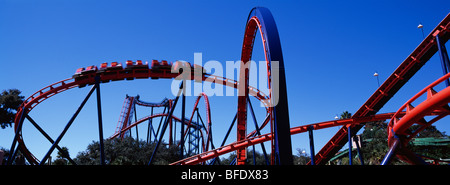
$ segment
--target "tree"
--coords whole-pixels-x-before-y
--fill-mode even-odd
[[[266,159],[265,158],[263,154],[257,151],[253,152],[253,150],[248,150],[247,153],[247,157],[245,163],[245,165],[255,165],[254,158],[254,154],[255,152],[256,165],[267,165]],[[229,165],[236,159],[236,155],[237,154],[233,153],[229,155],[228,158],[221,158],[220,160],[220,164],[223,165]],[[270,165],[270,154],[267,154],[268,159]],[[215,164],[218,165],[217,161]]]
[[[387,123],[384,119],[383,121],[371,122],[367,123],[364,128],[364,132],[362,133],[363,147],[361,148],[363,155],[365,164],[369,164],[376,165],[381,164],[381,162],[385,156],[389,149],[387,143]],[[450,151],[450,146],[415,146],[410,143],[408,147],[411,151],[417,154],[420,154],[439,159],[440,158],[448,158],[448,154]],[[416,138],[422,138],[426,137],[437,138],[446,138],[445,132],[440,132],[435,126],[431,125],[426,128],[417,135]],[[408,164],[402,161],[401,161],[394,157],[390,164]],[[410,130],[418,129],[419,126],[413,125]]]
[[[255,165],[255,164],[256,163],[256,165],[268,165],[267,164],[266,160],[263,154],[257,151],[253,152],[253,150],[248,150],[247,154],[247,158],[246,163],[248,165]],[[269,164],[270,164],[270,154],[267,154],[267,156]],[[256,160],[256,162],[254,160],[255,158]],[[254,156],[256,157],[253,157]]]
[[[418,133],[419,134],[415,137],[418,138],[424,138],[428,137],[441,138],[446,136],[445,132],[441,132],[434,126],[432,125],[425,128],[425,129]],[[418,129],[422,126],[418,125],[414,125],[409,128],[413,131]]]
[[[235,152],[231,153],[228,157],[229,158],[220,158],[220,164],[223,165],[230,165],[231,163],[237,156]],[[218,164],[217,162],[214,164]]]
[[[364,130],[361,136],[362,141],[363,145],[361,148],[363,155],[363,159],[365,164],[374,165],[379,165],[388,151],[387,140],[387,124],[384,120],[382,121],[370,122],[365,124]]]
[[[346,119],[351,118],[352,114],[347,111],[344,111],[342,114],[341,112],[340,119]]]
[[[154,149],[157,143],[151,143],[149,144],[142,140],[138,141],[135,140],[131,137],[126,137],[122,139],[118,138],[109,140],[105,140],[104,143],[105,158],[106,164],[117,165],[147,165]],[[89,144],[86,151],[79,152],[77,156],[74,160],[77,164],[86,165],[100,165],[100,158],[99,141],[93,141],[93,143]],[[178,151],[176,145],[168,147],[166,144],[162,144],[158,150],[157,154],[155,157],[153,164],[160,165],[166,165],[172,162],[179,160]]]
[[[449,157],[450,149],[450,145],[431,145],[433,144],[427,145],[411,145],[411,143],[408,147],[410,150],[417,154],[436,159],[448,159]],[[419,132],[416,138],[427,138],[432,139],[430,138],[443,139],[447,139],[448,137],[445,132],[440,132],[435,126],[431,125],[431,126],[426,127],[423,131]],[[418,129],[421,125],[414,125],[409,129],[414,130]]]
[[[9,89],[8,91],[4,90],[0,95],[0,127],[3,129],[9,126],[9,128],[14,121],[15,115],[15,114],[20,105],[22,104],[24,100],[24,96],[20,96],[21,91],[20,91],[16,89]]]
[[[305,149],[303,149],[297,148],[297,155],[293,155],[294,161],[294,165],[306,165],[311,159],[309,155],[308,156]]]
[[[70,163],[68,163],[69,161],[63,156],[69,156],[69,149],[66,147],[61,147],[62,151],[63,152],[59,151],[58,150],[56,158],[53,162],[54,165],[67,165]]]

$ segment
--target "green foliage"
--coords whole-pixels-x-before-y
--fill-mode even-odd
[[[63,156],[69,156],[69,149],[66,147],[62,147],[62,152],[58,150],[56,158],[53,162],[52,164],[55,165],[69,165],[69,161]]]
[[[267,165],[266,160],[263,154],[257,151],[255,151],[256,166],[257,165]],[[245,164],[246,165],[253,165],[255,164],[254,159],[254,154],[253,150],[247,150],[247,158]],[[221,158],[220,164],[223,165],[228,165],[236,158],[236,154],[234,153],[231,154],[227,157],[229,158]],[[268,159],[270,165],[270,154],[267,154]],[[214,164],[218,164],[217,162]]]
[[[376,122],[371,122],[366,124],[363,134],[362,133],[363,145],[362,149],[365,164],[371,164],[376,165],[380,164],[384,157],[388,151],[387,140],[387,123],[384,121],[380,121]],[[450,146],[414,146],[409,143],[408,148],[414,153],[436,158],[449,158],[448,154],[450,151]],[[429,137],[434,138],[443,138],[447,137],[444,133],[440,132],[435,126],[430,126],[426,128],[415,137],[420,138]],[[408,164],[401,161],[394,157],[391,164],[402,164],[400,165]],[[418,128],[418,126],[414,126],[410,129],[414,130]]]
[[[446,159],[450,158],[450,145],[444,146],[434,146],[430,145],[426,146],[421,146],[409,145],[408,148],[412,151],[413,151],[417,154],[429,157],[436,159]],[[441,132],[434,126],[429,126],[419,133],[416,137],[417,138],[448,138],[448,137],[445,132]],[[419,128],[421,126],[417,125],[413,125],[410,130],[415,130]]]
[[[11,125],[14,121],[16,111],[23,102],[24,98],[24,96],[20,96],[21,91],[20,91],[16,89],[9,89],[8,91],[4,90],[0,95],[0,127],[3,129],[7,127],[11,127]]]
[[[311,159],[309,155],[306,154],[306,150],[305,149],[301,149],[297,148],[297,155],[293,155],[294,165],[306,165],[310,160]]]
[[[379,121],[375,122],[370,122],[365,125],[364,130],[360,138],[363,140],[363,145],[361,148],[363,155],[364,163],[370,165],[379,165],[388,151],[387,140],[387,124],[383,121]],[[348,157],[347,160],[348,163]]]
[[[344,111],[342,114],[341,112],[340,119],[346,119],[351,118],[352,114],[347,111]]]
[[[151,155],[157,143],[152,143],[148,144],[144,141],[137,141],[130,137],[125,137],[123,140],[119,138],[104,141],[104,147],[106,164],[115,165],[147,165],[149,161]],[[86,165],[100,165],[100,158],[99,141],[93,141],[93,143],[88,145],[87,150],[82,152],[79,152],[76,158],[74,159],[77,164]],[[178,151],[176,146],[166,147],[163,143],[158,150],[157,154],[155,157],[153,164],[158,165],[166,165],[172,162],[179,160]]]
[[[294,165],[306,165],[310,160],[310,156],[306,154],[304,149],[297,149],[297,155],[293,155],[293,159]],[[267,164],[265,158],[263,154],[257,151],[255,152],[256,160],[256,165],[265,165]],[[226,158],[221,158],[221,165],[228,165],[236,158],[236,154],[232,153]],[[247,153],[247,159],[245,164],[248,165],[254,165],[253,154],[253,150],[248,150]],[[271,156],[270,152],[269,154],[268,152],[267,156],[270,164]]]
[[[361,151],[363,156],[364,164],[367,165],[379,165],[382,161],[389,149],[387,142],[388,135],[387,134],[387,123],[384,119],[383,121],[370,122],[365,124],[363,133],[361,134],[362,144]],[[416,146],[409,144],[408,148],[415,153],[438,159],[441,158],[449,158],[450,146]],[[441,132],[434,126],[427,127],[416,136],[416,138],[448,138],[445,132]],[[337,160],[331,162],[330,164],[348,164],[349,160],[348,155]],[[391,164],[399,164],[403,165],[408,163],[399,160],[398,158],[394,157],[391,162]],[[345,119],[351,117],[351,113],[346,111],[341,114],[340,119]],[[359,158],[357,157],[357,152],[353,151],[353,155],[356,158],[352,159],[353,164],[360,164]],[[415,125],[410,128],[411,132],[412,131],[419,129],[420,125]]]

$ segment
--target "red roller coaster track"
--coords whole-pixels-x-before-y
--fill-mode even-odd
[[[450,39],[450,13],[439,24],[401,64],[361,107],[351,118],[311,124],[290,128],[284,65],[281,49],[281,44],[275,22],[269,10],[260,7],[252,9],[247,20],[244,36],[241,59],[245,65],[251,59],[255,37],[259,29],[263,44],[265,57],[267,64],[269,94],[266,95],[257,89],[249,86],[249,69],[242,66],[239,78],[239,82],[205,73],[197,73],[193,71],[203,71],[202,67],[186,63],[176,62],[173,66],[188,66],[194,69],[190,73],[190,77],[197,82],[204,81],[212,78],[214,83],[236,88],[241,96],[238,96],[237,118],[237,139],[233,143],[210,150],[212,143],[211,120],[208,97],[204,94],[199,95],[189,121],[182,120],[172,115],[163,113],[148,116],[128,125],[119,121],[118,128],[111,138],[118,137],[124,132],[150,118],[168,116],[189,126],[182,137],[186,134],[191,125],[195,110],[201,97],[205,99],[208,128],[205,133],[201,132],[203,140],[202,147],[203,153],[184,158],[171,164],[197,164],[230,152],[237,151],[237,165],[244,164],[246,159],[246,148],[270,140],[272,149],[271,164],[292,164],[291,135],[306,132],[310,127],[315,130],[339,126],[343,126],[314,157],[314,164],[324,164],[348,142],[348,128],[351,128],[353,136],[367,122],[390,119],[388,143],[392,150],[399,149],[395,153],[400,159],[413,164],[418,164],[422,162],[405,147],[409,140],[415,136],[421,131],[438,120],[450,114],[450,87],[437,92],[433,88],[450,77],[450,72],[421,91],[407,102],[395,113],[376,114],[398,91],[437,51],[442,49],[437,42],[444,44]],[[172,65],[165,61],[160,62],[153,60],[151,66],[139,60],[135,62],[127,61],[125,67],[114,61],[109,67],[105,62],[98,69],[95,65],[79,69],[72,78],[66,79],[47,86],[28,97],[20,107],[16,114],[14,129],[16,134],[11,147],[12,151],[20,150],[31,164],[42,164],[27,148],[23,140],[21,130],[23,122],[26,118],[41,131],[34,121],[28,115],[37,105],[53,96],[75,87],[84,87],[88,85],[94,85],[72,120],[74,119],[95,89],[99,98],[99,84],[121,80],[170,78],[176,78],[181,73],[171,73]],[[266,106],[267,117],[254,132],[247,134],[247,111],[249,95],[254,96]],[[261,129],[270,123],[270,133],[263,134],[259,133]],[[417,99],[426,93],[428,98],[424,101],[413,106]],[[130,108],[124,109],[124,119],[129,120]],[[410,129],[413,124],[421,125],[416,131]],[[48,140],[58,147],[58,141]],[[278,74],[280,79],[274,79],[273,74]],[[99,116],[99,128],[101,128],[101,116]],[[102,110],[98,104],[99,115]],[[16,141],[19,145],[15,150]],[[60,136],[64,136],[65,130]]]

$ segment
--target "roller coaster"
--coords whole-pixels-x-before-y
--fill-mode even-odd
[[[271,12],[267,8],[255,7],[249,14],[245,29],[241,56],[242,66],[251,60],[254,42],[258,32],[262,40],[266,62],[269,93],[265,94],[261,91],[249,85],[249,69],[241,66],[238,81],[206,73],[201,66],[179,61],[171,62],[154,60],[149,64],[140,60],[135,61],[127,60],[124,66],[120,62],[103,63],[99,66],[90,66],[78,69],[72,77],[52,84],[39,90],[26,99],[18,110],[14,122],[15,135],[10,150],[12,154],[7,160],[7,164],[12,164],[19,150],[31,165],[43,165],[55,149],[62,150],[58,145],[92,94],[96,91],[100,150],[101,154],[101,164],[106,164],[103,143],[103,127],[100,86],[113,81],[144,79],[175,79],[183,72],[198,84],[211,78],[213,83],[237,89],[241,94],[237,98],[238,105],[235,116],[221,145],[216,148],[213,142],[213,127],[208,97],[204,92],[198,95],[190,117],[185,116],[186,107],[184,89],[182,80],[177,96],[173,99],[166,99],[158,103],[151,103],[140,100],[139,96],[126,96],[115,132],[108,139],[128,137],[131,133],[131,129],[142,123],[148,123],[147,141],[157,141],[157,146],[150,157],[148,164],[152,164],[153,158],[167,131],[170,145],[177,145],[180,149],[180,160],[170,165],[215,164],[219,156],[236,151],[236,158],[233,164],[245,165],[247,148],[260,144],[268,165],[293,165],[291,135],[308,132],[311,145],[311,156],[310,165],[324,165],[343,147],[348,143],[351,148],[351,139],[368,122],[383,120],[390,120],[388,127],[388,142],[389,150],[382,162],[383,166],[388,164],[394,156],[410,164],[427,164],[422,158],[407,149],[408,142],[420,132],[437,121],[450,114],[450,95],[449,80],[450,62],[445,46],[450,37],[450,13],[445,17],[369,98],[350,118],[315,123],[294,127],[290,127],[285,71],[289,64],[285,65],[283,58],[278,30]],[[54,141],[29,114],[38,105],[56,95],[76,87],[82,88],[88,86],[92,86],[90,90],[62,131]],[[439,53],[444,75],[415,95],[394,113],[377,113],[399,90],[435,53]],[[39,160],[28,150],[21,131],[26,119],[52,144],[45,156]],[[314,153],[313,131],[332,127],[340,127],[336,134],[328,141],[318,153]],[[261,102],[265,107],[266,115],[263,122],[258,125],[250,100],[251,95]],[[151,114],[139,119],[132,114],[136,112],[136,106],[151,107]],[[247,134],[247,117],[249,112],[253,118],[256,129]],[[236,123],[237,140],[225,145],[228,136]],[[181,107],[182,111],[181,118],[175,116],[174,111],[181,96],[182,100]],[[179,142],[175,142],[177,137],[174,133],[175,124],[180,124],[181,130],[179,137]],[[262,143],[270,141],[271,154],[269,158]],[[198,105],[203,97],[205,110],[199,110]],[[445,82],[445,88],[437,92],[435,87]],[[261,133],[262,129],[270,124],[270,133]],[[163,112],[154,114],[153,109],[164,108]],[[272,77],[273,73],[279,73],[279,80]],[[421,96],[426,96],[426,101],[417,101]],[[72,164],[76,164],[70,157],[66,156]],[[418,129],[410,129],[414,125],[419,125]],[[274,61],[278,61],[278,66],[272,65]],[[200,116],[204,111],[206,116]],[[159,119],[159,126],[155,126]]]

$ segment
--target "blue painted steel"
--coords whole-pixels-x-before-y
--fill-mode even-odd
[[[261,28],[265,42],[266,53],[269,65],[269,71],[278,71],[279,77],[278,81],[272,80],[271,85],[272,89],[279,89],[272,92],[272,98],[271,102],[278,102],[273,111],[274,117],[274,134],[275,156],[279,159],[275,159],[275,164],[288,165],[293,165],[290,129],[290,125],[289,116],[287,94],[284,63],[281,46],[279,35],[275,21],[271,13],[267,8],[261,7],[256,7],[251,10],[247,23],[253,16],[257,17],[261,25]],[[276,61],[279,63],[278,68],[273,67],[271,64]],[[278,97],[278,101],[274,100]]]
[[[53,144],[54,142],[54,141],[39,125],[28,115],[26,115],[26,117],[35,128],[45,137],[46,137],[49,142]],[[73,165],[77,165],[75,161],[68,155],[69,154],[65,152],[58,146],[60,145],[56,145],[56,148],[60,151],[63,156],[64,157]]]
[[[201,119],[200,115],[198,111],[198,107],[197,109],[197,123],[198,125],[196,129],[195,130],[196,136],[194,137],[198,138],[196,140],[196,144],[195,144],[197,147],[196,146],[197,154],[200,153],[200,128],[201,128],[199,124],[199,123]]]
[[[253,162],[255,166],[256,164],[256,156],[255,145],[252,145],[253,153]]]
[[[148,124],[147,140],[147,143],[150,143],[151,139],[152,133],[154,133],[153,125],[152,124],[152,119],[154,118],[150,118]],[[151,114],[149,115],[153,115],[153,108],[155,107],[151,107]]]
[[[224,146],[227,139],[236,121],[237,117],[237,113],[236,113],[231,124],[230,125],[230,126],[222,142],[220,147],[223,147]],[[212,160],[209,165],[211,165],[215,164],[217,158],[218,159],[220,164],[220,157],[217,157],[213,159]],[[234,161],[236,159],[235,157]]]
[[[156,154],[159,147],[161,143],[165,132],[167,128],[168,124],[170,120],[169,118],[172,117],[173,113],[179,98],[181,93],[183,89],[183,83],[182,81],[177,95],[174,101],[174,103],[172,107],[170,108],[168,116],[165,118],[163,127],[159,138],[150,158],[148,165],[151,165],[154,157]]]
[[[46,164],[45,163],[46,161],[55,148],[59,143],[71,125],[88,100],[96,88],[95,84],[90,90],[88,94],[76,111],[69,121],[66,125],[62,132],[58,137],[46,154],[39,164],[40,165]]]
[[[385,165],[389,164],[390,161],[395,152],[395,151],[398,146],[400,142],[401,141],[397,138],[394,138],[394,142],[390,148],[388,152],[384,158],[381,164],[381,165]]]
[[[97,105],[98,119],[99,137],[100,156],[100,164],[102,165],[106,165],[105,160],[104,148],[103,137],[103,133],[102,118],[101,103],[100,84],[100,76],[96,76],[95,79],[95,83],[97,99]]]
[[[236,157],[235,157],[231,164],[229,165],[234,165],[236,161]],[[255,137],[257,134],[257,132],[253,133],[255,134],[250,135],[250,137]],[[267,115],[265,119],[266,122],[270,117],[270,115]],[[265,155],[266,161],[266,165],[268,162],[267,155],[266,157]],[[235,119],[233,122],[234,124]],[[230,128],[231,130],[232,125]],[[236,120],[236,117],[235,118]],[[223,147],[223,144],[222,145]]]
[[[186,88],[184,87],[185,81],[183,81],[182,86],[183,92],[181,96],[182,96],[182,104],[181,121],[180,138],[180,143],[182,143],[178,146],[180,146],[180,159],[183,159],[183,155],[184,151],[183,152],[184,144],[184,131],[185,113],[185,105],[186,97],[185,99]]]
[[[190,126],[188,128],[188,145],[187,156],[196,155],[194,154],[199,154],[201,150],[200,149],[200,138],[201,140],[200,133],[201,125],[199,124],[201,120],[202,121],[197,107],[195,110],[195,111],[197,115],[197,121],[195,122],[192,121]]]
[[[439,35],[437,35],[435,36],[437,43],[439,56],[440,56],[442,70],[443,70],[444,75],[448,73],[450,70],[450,63],[448,54],[446,49],[445,44],[441,43],[440,40]],[[450,85],[450,82],[448,78],[445,82],[447,87]]]
[[[314,144],[314,140],[313,135],[314,125],[313,127],[312,125],[308,127],[309,138],[310,144],[310,151],[311,165],[315,165],[315,161],[314,157],[315,155]]]
[[[17,142],[19,135],[20,132],[21,134],[22,127],[24,120],[25,117],[27,113],[26,112],[25,114],[26,110],[22,110],[21,116],[18,127],[15,134],[13,141],[11,145],[10,152],[10,154],[7,161],[7,165],[11,165],[13,160],[15,159],[15,157],[16,153],[19,148],[18,146],[16,151],[15,146]]]
[[[135,103],[133,104],[134,114],[135,120],[133,121],[137,122],[137,117],[136,104]],[[138,127],[137,126],[135,127],[136,131],[136,141],[138,141],[137,143],[139,144],[139,136]]]
[[[162,123],[163,125],[163,120],[161,117],[157,130],[155,135],[154,133],[154,142],[157,142],[158,140],[157,135],[158,137],[158,135],[160,131]],[[169,110],[168,107],[164,107],[163,114],[167,113],[166,112],[166,111],[170,112],[170,108]]]
[[[348,129],[348,138],[349,154],[349,165],[352,165],[352,140],[351,131],[351,127],[349,124]]]
[[[359,140],[359,138],[358,137],[354,137],[354,139],[356,144],[358,155],[362,166],[363,165],[364,165],[363,155],[360,149]]]
[[[258,126],[256,118],[251,102],[249,98],[247,99],[248,101],[248,105],[249,105],[253,120],[255,127],[256,133],[257,135],[261,135],[259,126]],[[265,147],[263,143],[260,144],[266,163],[266,165],[269,165],[270,163]],[[255,149],[253,146],[254,154],[255,154]],[[255,157],[255,155],[253,156]]]

